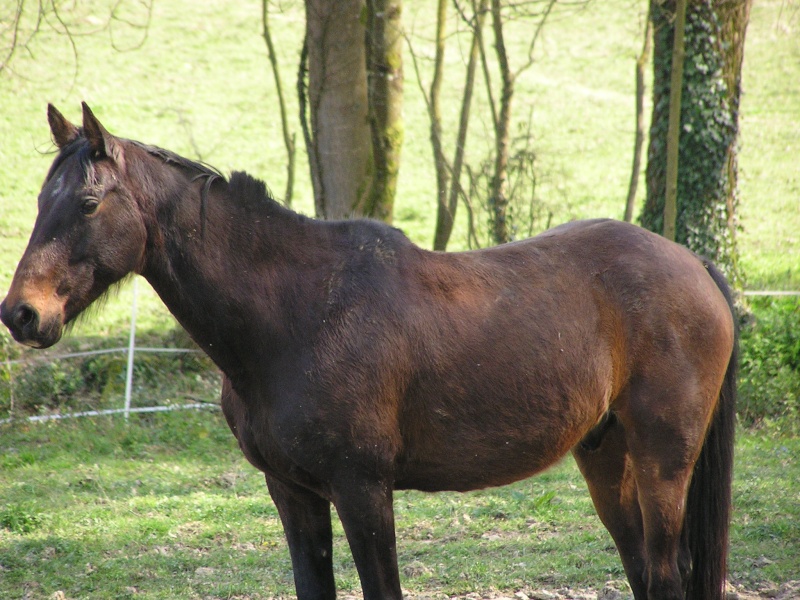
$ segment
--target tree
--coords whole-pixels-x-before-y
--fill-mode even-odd
[[[651,52],[652,34],[652,21],[648,13],[645,27],[643,48],[641,53],[637,59],[635,71],[636,75],[636,129],[634,145],[634,154],[628,194],[623,219],[627,222],[632,222],[638,187],[639,176],[641,167],[641,158],[645,137],[645,117],[644,108],[645,86],[645,68]]]
[[[714,260],[735,283],[740,281],[735,234],[737,198],[736,147],[742,59],[751,0],[691,0],[687,7],[685,39],[685,53],[678,163],[676,241]],[[650,9],[654,28],[654,72],[653,105],[647,171],[647,200],[640,219],[643,226],[659,233],[663,232],[666,182],[666,147],[675,8],[675,0],[652,0]]]
[[[470,191],[484,194],[476,180],[488,175],[489,185],[485,191],[492,242],[498,244],[508,242],[513,236],[509,223],[509,208],[511,201],[509,190],[509,169],[527,173],[532,154],[527,146],[529,135],[525,136],[525,148],[513,154],[511,134],[515,83],[520,75],[533,65],[535,46],[544,25],[558,0],[538,0],[520,3],[504,3],[499,0],[471,0],[471,11],[466,11],[458,1],[454,4],[470,29],[472,37],[466,71],[454,160],[451,164],[445,157],[439,97],[444,74],[446,0],[439,0],[437,7],[436,50],[433,78],[429,94],[425,95],[431,124],[431,140],[437,176],[437,221],[434,239],[434,250],[444,250],[451,234],[459,195],[466,199],[470,194],[464,193],[460,180],[463,168],[470,172]],[[493,143],[489,165],[486,160],[475,173],[465,160],[466,139],[478,58],[482,66],[491,116]],[[512,69],[510,56],[505,43],[505,28],[510,19],[524,19],[536,23],[529,40],[527,55],[517,69]],[[496,67],[499,72],[501,90],[499,100],[494,97],[489,63],[491,59],[486,50],[483,37],[483,26],[486,18],[490,18]],[[526,165],[519,169],[520,156]],[[416,56],[412,53],[420,80]],[[475,237],[470,223],[471,239]]]
[[[306,0],[306,31],[303,55],[307,62],[307,89],[300,92],[307,94],[308,115],[302,115],[317,216],[329,219],[347,218],[360,213],[370,189],[372,173],[372,152],[368,105],[365,45],[365,28],[361,19],[364,0],[344,0],[333,2],[326,0]],[[306,71],[301,64],[301,74]]]
[[[401,0],[366,0],[366,35],[365,39],[369,116],[374,167],[371,189],[363,213],[369,216],[391,223],[400,163],[400,154],[404,136],[402,112],[403,102],[403,76],[402,47],[403,37]]]
[[[283,200],[287,206],[291,206],[293,194],[295,170],[295,157],[296,149],[294,132],[290,133],[289,123],[277,57],[269,26],[269,11],[268,0],[262,0],[262,33],[267,47],[268,57],[274,77],[282,126],[282,133],[287,154],[287,181]]]
[[[403,135],[402,108],[401,0],[351,0],[333,2],[322,0],[306,0],[306,36],[302,55],[298,88],[303,126],[315,199],[316,216],[331,219],[368,215],[391,223]]]

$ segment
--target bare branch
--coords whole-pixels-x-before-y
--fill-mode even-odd
[[[268,16],[268,0],[262,0],[262,33],[267,47],[268,57],[273,73],[278,97],[284,143],[287,153],[287,179],[284,197],[284,202],[287,206],[291,206],[293,192],[295,165],[295,134],[289,132],[288,118],[278,66],[277,56],[270,32]]]
[[[143,22],[138,22],[121,16],[121,6],[124,0],[117,0],[111,11],[107,26],[108,28],[112,46],[116,51],[121,52],[132,51],[140,49],[146,42],[148,38],[153,8],[154,0],[139,0],[139,4],[146,8],[146,17]],[[117,22],[128,26],[133,29],[144,31],[142,38],[139,42],[127,48],[121,48],[115,40],[113,24]]]
[[[527,60],[514,74],[514,78],[518,77],[521,73],[529,68],[534,63],[534,51],[536,43],[546,22],[558,0],[548,0],[548,3],[538,22],[529,46]]]
[[[87,27],[82,19],[68,18],[79,11],[80,3],[74,3],[65,10],[64,3],[57,0],[39,0],[33,3],[28,0],[15,0],[7,14],[0,16],[0,44],[3,57],[0,61],[0,75],[5,70],[20,75],[13,70],[12,63],[20,50],[26,50],[29,56],[33,57],[32,43],[36,37],[48,31],[66,38],[70,48],[73,65],[72,85],[74,86],[78,75],[80,59],[77,38],[108,31],[111,45],[115,50],[121,52],[139,49],[147,41],[154,0],[140,0],[125,3],[127,8],[123,11],[123,0],[117,0],[112,6],[105,21],[93,27]],[[115,39],[113,23],[118,23],[130,28],[144,31],[142,38],[130,48],[122,48]],[[145,8],[144,18],[134,19],[129,16],[131,5]],[[28,16],[32,4],[37,8],[35,16]]]
[[[12,25],[8,28],[12,30],[12,39],[6,55],[0,63],[0,74],[7,66],[13,57],[17,47],[20,31],[20,23],[21,23],[25,0],[18,0],[14,11],[12,17],[9,21]]]
[[[70,94],[77,81],[79,65],[79,56],[77,46],[74,37],[70,28],[59,13],[55,2],[51,3],[53,14],[57,21],[62,27],[64,31],[58,32],[66,35],[71,48],[74,61],[74,66],[72,82],[70,88]],[[53,27],[54,31],[58,31],[57,27]],[[47,19],[45,12],[44,18]]]

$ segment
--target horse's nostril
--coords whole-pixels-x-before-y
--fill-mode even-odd
[[[29,305],[23,304],[17,308],[16,314],[14,320],[15,324],[20,328],[25,328],[34,322],[37,317],[37,313],[35,309]]]

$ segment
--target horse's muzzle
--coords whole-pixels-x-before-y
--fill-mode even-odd
[[[38,310],[28,302],[18,302],[13,305],[8,305],[8,297],[0,305],[0,319],[9,330],[16,341],[34,348],[46,348],[53,345],[60,339],[62,327],[61,319],[57,317],[43,319]]]

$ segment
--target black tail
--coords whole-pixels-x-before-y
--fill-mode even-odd
[[[704,261],[705,267],[726,298],[734,320],[735,334],[734,346],[728,365],[717,406],[700,455],[695,467],[688,495],[685,527],[692,559],[692,569],[687,588],[687,600],[724,600],[727,569],[728,535],[731,507],[731,486],[733,471],[738,350],[738,327],[730,289],[723,275],[708,261]]]

